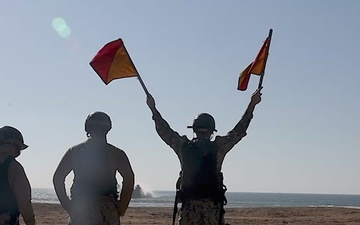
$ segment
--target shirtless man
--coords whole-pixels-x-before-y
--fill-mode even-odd
[[[134,174],[127,156],[124,151],[112,145],[107,142],[107,134],[112,127],[110,117],[103,112],[94,112],[89,115],[85,122],[85,129],[88,139],[84,142],[70,148],[65,154],[59,164],[54,174],[53,182],[56,193],[63,208],[70,214],[70,225],[120,225],[120,216],[124,216],[126,210],[130,202],[134,186]],[[71,189],[71,199],[67,196],[65,188],[65,178],[72,170],[74,174],[73,183]],[[119,193],[117,189],[118,185],[115,172],[119,172],[123,179],[121,192]]]

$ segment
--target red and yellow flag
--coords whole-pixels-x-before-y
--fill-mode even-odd
[[[112,80],[117,79],[131,77],[135,77],[139,75],[123,43],[122,39],[119,39],[108,43],[101,49],[98,52],[91,61],[90,65],[95,71],[106,85],[110,83]]]
[[[260,75],[264,75],[265,68],[268,52],[268,51],[270,39],[269,36],[265,41],[258,54],[254,61],[247,66],[240,74],[239,80],[238,81],[238,85],[237,89],[242,91],[246,90],[250,79],[251,74]]]

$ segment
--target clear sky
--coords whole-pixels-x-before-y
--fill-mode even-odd
[[[336,1],[291,1],[287,0],[261,1],[228,0],[170,1],[161,0],[141,1],[55,1],[4,1],[0,6],[1,48],[0,61],[0,125],[11,125],[20,129],[29,147],[18,159],[23,165],[33,187],[52,187],[52,176],[62,156],[69,147],[85,140],[84,121],[89,112],[100,110],[110,114],[114,125],[108,136],[108,141],[126,152],[132,164],[137,183],[150,190],[174,190],[180,166],[176,155],[157,135],[146,101],[146,96],[136,78],[117,79],[106,86],[88,64],[103,44],[121,37],[150,93],[154,96],[159,110],[174,130],[191,138],[192,131],[186,128],[198,113],[207,112],[215,116],[218,135],[225,135],[240,119],[259,80],[257,76],[252,76],[248,90],[244,92],[236,90],[239,73],[254,59],[270,29],[274,30],[264,81],[263,100],[257,107],[246,137],[233,148],[224,161],[225,182],[229,191],[360,194],[359,102],[360,0]],[[53,22],[57,18],[63,18],[67,26],[56,26],[62,33],[54,29]],[[66,183],[71,183],[71,176]]]

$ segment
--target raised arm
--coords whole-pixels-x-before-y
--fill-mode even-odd
[[[120,216],[124,216],[130,202],[132,195],[134,187],[134,173],[128,158],[124,151],[120,150],[118,157],[117,155],[118,161],[117,170],[121,175],[123,179],[122,184],[122,188],[120,194],[120,200],[117,209]]]
[[[147,104],[149,107],[152,113],[152,119],[153,119],[155,123],[155,127],[158,134],[164,142],[170,146],[177,154],[178,152],[176,151],[180,148],[178,147],[187,140],[186,136],[181,136],[169,126],[169,125],[162,117],[159,111],[156,109],[155,102],[154,98],[149,94],[147,96]]]
[[[63,208],[70,214],[71,207],[71,203],[69,198],[66,193],[65,184],[65,179],[68,174],[73,170],[72,165],[71,154],[71,150],[70,150],[65,153],[65,154],[61,160],[54,174],[53,179],[53,183],[55,191],[60,202]]]
[[[215,140],[220,148],[225,153],[226,153],[231,150],[232,147],[240,141],[243,137],[247,135],[247,133],[246,132],[253,117],[253,113],[256,105],[261,102],[261,91],[262,87],[258,89],[253,93],[253,94],[247,108],[245,112],[240,120],[235,126],[227,135],[223,136],[217,136]]]
[[[17,161],[13,161],[11,165],[10,175],[11,179],[10,178],[12,184],[11,184],[15,193],[16,198],[19,209],[20,214],[21,214],[26,225],[35,225],[35,218],[31,201],[31,187],[29,181],[23,168]]]

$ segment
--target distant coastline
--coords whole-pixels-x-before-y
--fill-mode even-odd
[[[228,201],[227,208],[246,208],[269,207],[330,207],[353,208],[360,208],[360,195],[354,195],[348,194],[344,195],[340,194],[315,194],[269,193],[236,192],[227,192],[226,195]],[[173,207],[175,195],[175,191],[151,191],[151,197],[141,196],[138,198],[133,198],[130,203],[130,207]],[[48,203],[59,204],[56,194],[52,188],[33,188],[32,198],[33,202],[40,203]]]

